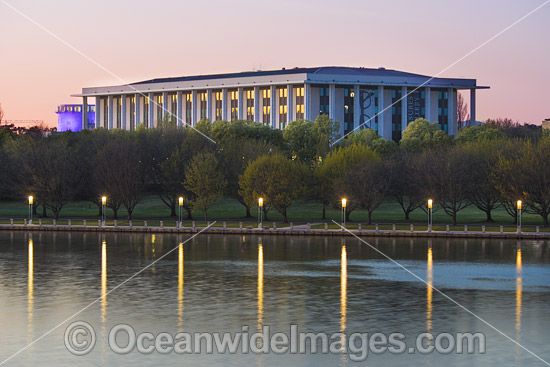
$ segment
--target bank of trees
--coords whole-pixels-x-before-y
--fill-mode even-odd
[[[283,132],[252,122],[202,121],[196,125],[198,130],[177,128],[171,120],[164,121],[155,129],[138,128],[135,132],[96,130],[50,136],[2,134],[0,145],[0,198],[20,200],[31,194],[36,197],[35,208],[45,215],[47,210],[57,219],[66,203],[84,199],[96,204],[100,215],[101,208],[100,197],[105,194],[116,218],[123,212],[129,219],[145,194],[157,194],[171,216],[176,216],[179,196],[185,197],[183,208],[191,220],[194,209],[202,211],[205,216],[220,197],[230,197],[242,204],[242,216],[249,216],[259,197],[263,197],[265,218],[274,209],[287,221],[289,206],[305,201],[321,203],[323,208],[319,216],[324,219],[326,207],[340,207],[341,198],[348,198],[347,218],[357,209],[365,209],[366,218],[352,218],[371,223],[373,214],[384,201],[395,200],[399,205],[406,220],[414,210],[426,210],[426,199],[430,198],[456,223],[460,211],[469,206],[476,206],[492,222],[492,212],[501,206],[515,219],[517,199],[523,200],[525,211],[538,214],[546,226],[550,212],[550,139],[534,128],[515,125],[506,120],[494,120],[483,126],[463,128],[456,139],[443,132],[437,124],[420,119],[410,123],[399,144],[382,139],[373,130],[361,130],[348,136],[336,145],[330,146],[339,129],[337,123],[322,115],[313,122],[303,120],[291,122]],[[202,134],[209,136],[216,144],[208,140]]]

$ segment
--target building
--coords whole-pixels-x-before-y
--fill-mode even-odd
[[[314,67],[209,75],[153,79],[126,85],[85,88],[76,96],[83,97],[83,106],[87,105],[89,96],[95,98],[96,108],[95,127],[133,129],[140,123],[151,128],[168,113],[177,116],[178,125],[193,125],[201,119],[224,120],[246,119],[265,124],[275,129],[284,129],[290,121],[301,119],[314,120],[320,114],[328,114],[330,118],[340,122],[340,134],[344,135],[358,127],[374,129],[384,138],[399,140],[402,132],[412,120],[423,117],[432,122],[438,121],[442,129],[450,134],[457,134],[456,109],[457,90],[470,90],[470,116],[475,122],[476,90],[489,87],[476,86],[476,79],[433,78],[426,76],[381,68],[376,69],[344,67]]]
[[[87,105],[86,110],[87,112],[83,114],[83,106],[78,104],[64,104],[58,106],[56,113],[58,116],[58,122],[57,131],[60,132],[70,131],[77,132],[83,129],[90,129],[95,127],[95,105]]]
[[[550,118],[548,118],[542,121],[542,127],[543,131],[550,131]]]

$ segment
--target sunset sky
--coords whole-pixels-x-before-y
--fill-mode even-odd
[[[345,66],[382,67],[428,75],[435,75],[546,1],[542,0],[524,0],[520,1],[484,0],[443,1],[439,0],[398,1],[344,0],[337,1],[319,0],[309,1],[291,0],[127,1],[100,0],[90,1],[56,1],[0,0],[0,100],[6,120],[44,120],[49,126],[57,126],[56,105],[66,103],[81,103],[81,99],[69,95],[81,92],[82,87],[122,84],[120,80],[96,65],[90,59],[128,83],[158,77],[219,73],[301,66]],[[550,3],[540,9],[441,75],[445,77],[474,78],[491,89],[477,92],[477,119],[508,117],[521,122],[539,123],[550,116]],[[88,57],[84,57],[6,5],[10,5]]]

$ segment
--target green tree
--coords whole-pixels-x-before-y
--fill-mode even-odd
[[[480,126],[466,127],[461,129],[458,134],[457,142],[462,143],[468,142],[483,141],[501,140],[506,136],[500,129],[493,127],[489,125],[482,125]]]
[[[406,150],[412,152],[419,152],[427,148],[436,149],[449,146],[452,142],[452,137],[440,129],[440,125],[436,122],[430,123],[427,119],[419,118],[410,123],[403,132],[403,136],[400,142],[401,147]]]
[[[318,154],[318,142],[316,134],[314,131],[314,125],[311,121],[303,120],[297,120],[289,123],[284,131],[283,136],[287,143],[292,158],[310,165],[315,161]]]
[[[203,209],[206,221],[208,210],[218,198],[222,196],[225,183],[222,171],[219,168],[218,160],[215,154],[207,152],[198,152],[192,159],[187,167],[184,184],[185,188],[195,194],[195,198],[191,202],[194,209]]]
[[[305,191],[308,180],[308,171],[304,163],[291,161],[281,154],[278,153],[262,156],[249,164],[239,181],[242,196],[246,199],[250,206],[254,205],[261,196],[264,200],[264,210],[265,214],[272,207],[283,216],[283,221],[288,223],[287,209],[295,201],[302,197]]]

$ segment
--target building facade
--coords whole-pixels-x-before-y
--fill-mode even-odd
[[[64,104],[58,106],[56,113],[58,116],[58,121],[57,132],[63,132],[68,131],[77,132],[83,129],[90,129],[95,127],[95,105],[87,105],[84,113],[83,110],[83,106],[78,104]]]
[[[246,119],[270,126],[274,129],[284,129],[290,121],[301,119],[313,120],[321,114],[326,114],[332,119],[340,123],[340,136],[357,129],[367,128],[377,130],[381,137],[398,141],[409,123],[422,116],[431,122],[438,122],[443,130],[450,134],[457,134],[456,102],[458,90],[470,90],[470,116],[475,122],[475,91],[489,87],[476,86],[476,79],[437,78],[381,68],[376,69],[344,67],[317,67],[313,68],[301,68],[155,79],[126,85],[86,88],[77,96],[83,98],[83,106],[87,106],[88,98],[95,98],[95,127],[134,130],[140,123],[152,128],[166,115],[175,117],[179,126],[192,126],[203,118],[212,121]]]

